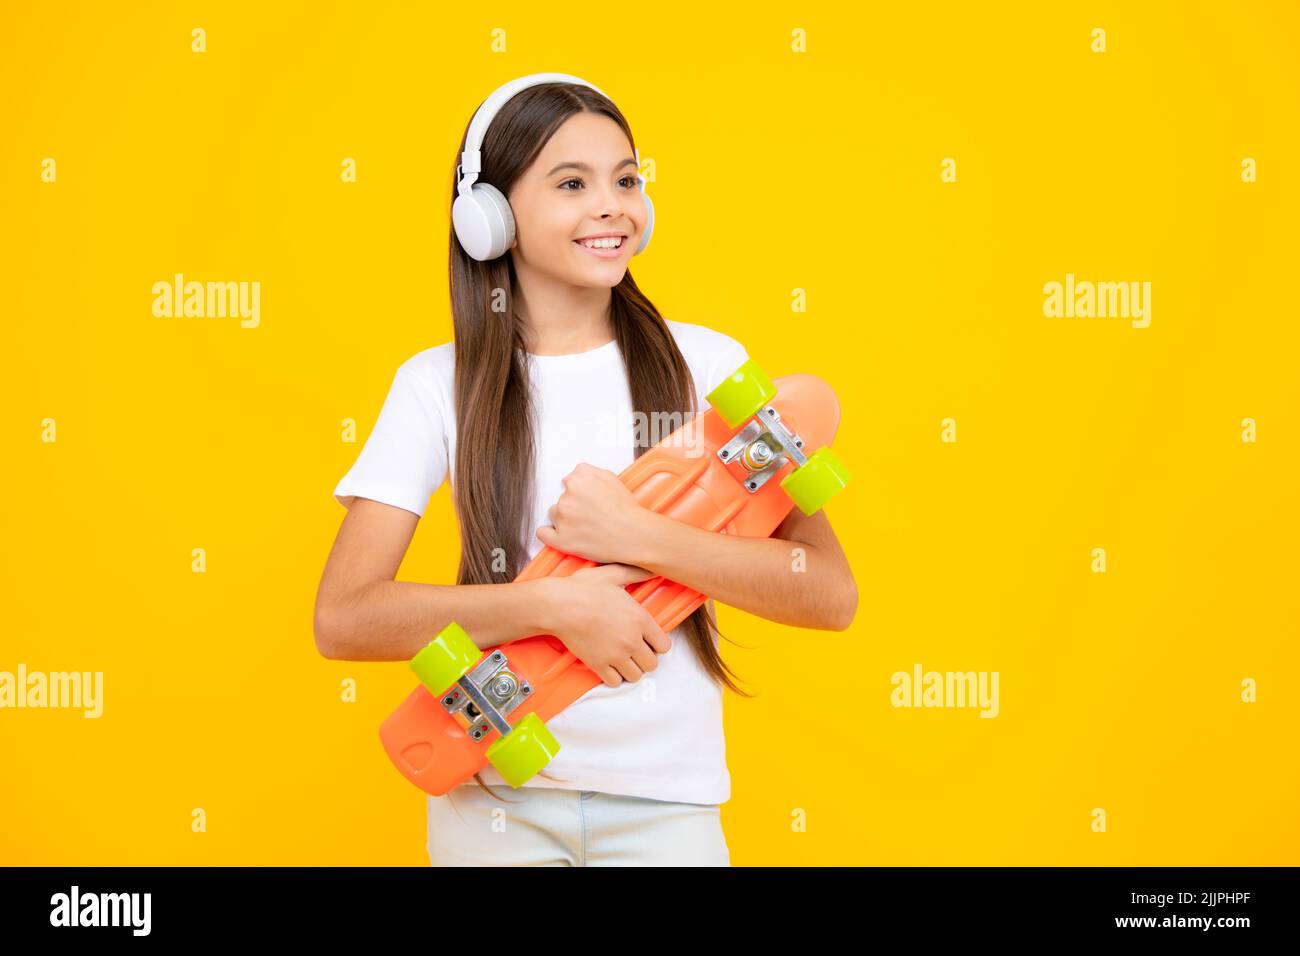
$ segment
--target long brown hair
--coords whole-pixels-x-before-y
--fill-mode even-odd
[[[514,308],[515,271],[511,252],[488,262],[474,260],[461,248],[452,228],[450,243],[450,290],[454,330],[457,442],[454,497],[462,544],[457,584],[507,583],[513,580],[529,559],[524,537],[533,512],[534,424],[523,326]],[[699,409],[692,376],[661,314],[637,286],[629,270],[612,292],[611,320],[626,372],[633,408],[652,419],[656,412],[681,413],[687,421]],[[618,108],[599,92],[576,83],[539,84],[514,95],[497,114],[483,136],[480,181],[490,183],[505,196],[559,127],[573,114],[588,111],[614,119],[634,146],[631,130]],[[714,645],[713,634],[721,635],[706,602],[681,623],[707,672],[717,681],[741,696],[752,696],[738,687]],[[639,458],[650,446],[637,441],[634,456]],[[496,797],[477,773],[474,778],[491,796]],[[454,168],[452,198],[456,196]]]

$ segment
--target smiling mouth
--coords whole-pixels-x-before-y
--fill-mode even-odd
[[[574,240],[575,243],[585,248],[599,251],[620,249],[626,240],[626,237],[603,237],[603,238],[592,240]]]

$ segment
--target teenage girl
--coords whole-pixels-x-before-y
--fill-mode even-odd
[[[854,617],[858,595],[850,568],[824,513],[806,517],[796,507],[771,538],[746,538],[705,532],[641,508],[616,475],[659,439],[650,423],[690,421],[709,392],[748,358],[738,341],[702,325],[666,320],[633,281],[628,262],[648,241],[654,220],[629,126],[615,105],[593,86],[566,74],[536,74],[508,83],[486,100],[467,128],[455,181],[449,276],[455,340],[417,353],[398,368],[374,428],[334,495],[348,509],[324,570],[315,605],[315,643],[330,660],[407,661],[450,621],[457,621],[481,649],[539,633],[554,634],[604,681],[547,723],[562,749],[542,773],[515,790],[491,767],[445,795],[428,797],[428,854],[433,865],[730,865],[718,807],[731,796],[722,725],[722,686],[745,696],[720,658],[712,600],[666,635],[624,587],[659,574],[750,613],[798,627],[843,630]],[[455,586],[394,580],[421,515],[445,477],[450,479],[462,550]],[[602,563],[565,578],[512,581],[544,544]],[[734,233],[722,221],[706,240],[720,249]],[[791,541],[805,551],[802,573],[792,573]]]

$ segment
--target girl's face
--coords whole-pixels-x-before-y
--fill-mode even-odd
[[[638,246],[649,216],[637,180],[637,166],[628,139],[617,123],[602,114],[583,112],[573,115],[555,131],[532,165],[516,180],[507,197],[516,219],[516,241],[511,248],[517,270],[540,273],[575,286],[611,288],[621,282],[634,249]],[[610,235],[623,237],[617,248],[587,249],[578,239]]]

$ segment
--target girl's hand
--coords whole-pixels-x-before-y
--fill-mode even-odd
[[[649,512],[637,502],[631,492],[614,472],[586,463],[580,463],[563,481],[566,490],[547,513],[551,524],[539,526],[536,536],[546,545],[568,554],[573,554],[602,564],[617,563],[636,564],[639,543],[646,539],[644,521]]]
[[[619,564],[608,564],[579,570],[566,577],[538,579],[545,604],[548,632],[561,639],[568,648],[609,686],[618,686],[624,682],[633,683],[657,667],[657,654],[666,653],[672,646],[671,640],[656,623],[652,615],[624,590],[627,585],[657,576],[645,569]]]

